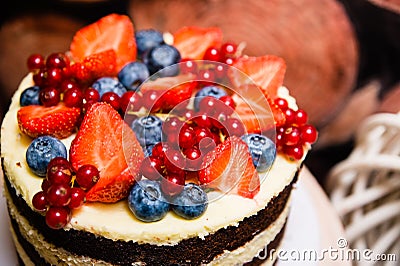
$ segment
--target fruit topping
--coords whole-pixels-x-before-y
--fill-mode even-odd
[[[286,70],[286,64],[284,60],[280,57],[272,55],[264,55],[266,56],[254,57],[249,57],[245,56],[238,58],[233,62],[232,66],[242,71],[245,75],[240,74],[236,71],[232,71],[232,69],[229,69],[228,74],[230,78],[233,85],[238,88],[246,84],[250,84],[255,83],[265,93],[267,97],[276,98],[278,88],[283,84],[284,77]]]
[[[86,114],[82,122],[80,129],[71,144],[70,151],[70,160],[74,170],[76,171],[82,166],[88,164],[94,165],[99,171],[99,179],[97,183],[85,193],[87,201],[115,202],[127,196],[139,172],[139,168],[144,156],[140,145],[136,138],[135,134],[131,129],[123,120],[117,111],[106,103],[100,102],[93,104]]]
[[[99,92],[100,99],[102,97],[104,93],[109,92],[113,92],[117,94],[117,95],[121,97],[127,91],[123,84],[118,81],[118,79],[111,77],[102,77],[97,80],[90,86]]]
[[[208,85],[210,86],[206,86],[197,91],[194,97],[194,109],[198,111],[199,109],[199,104],[202,99],[206,96],[211,96],[218,99],[223,96],[226,96],[227,94],[226,90],[224,90],[221,86],[215,85]]]
[[[240,195],[245,197],[252,198],[257,194],[259,190],[260,180],[257,171],[253,164],[250,152],[246,143],[238,137],[232,136],[227,139],[206,155],[203,161],[202,167],[199,171],[199,181],[211,188],[216,188],[225,193],[231,193]]]
[[[146,65],[142,62],[134,61],[135,62],[131,62],[124,66],[118,74],[118,78],[121,83],[125,86],[127,90],[132,90],[136,91],[141,83],[142,83],[148,78],[150,74],[148,69]]]
[[[148,115],[146,116],[140,117],[136,119],[132,122],[131,128],[135,132],[137,139],[140,144],[144,149],[148,146],[152,146],[161,141],[162,137],[162,120],[154,115]]]
[[[221,29],[216,27],[211,27],[205,28],[194,26],[188,26],[180,29],[173,34],[174,40],[173,45],[177,48],[180,53],[182,58],[195,59],[203,59],[204,55],[209,47],[217,47],[221,46],[222,42],[223,35]]]
[[[153,29],[143,29],[135,32],[135,36],[137,47],[138,56],[141,58],[143,55],[143,53],[150,49],[160,45],[164,43],[163,35],[160,31]]]
[[[148,68],[151,75],[157,73],[161,77],[175,76],[179,73],[179,69],[176,64],[181,60],[181,56],[178,50],[173,46],[166,44],[161,44],[163,45],[156,46],[146,51],[143,55],[143,61]]]
[[[111,49],[115,51],[117,60],[117,72],[127,63],[135,60],[137,52],[133,23],[129,17],[125,15],[111,14],[106,16],[93,23],[82,28],[76,32],[70,45],[70,50],[72,57],[75,62],[81,62],[88,56]]]
[[[145,180],[141,180],[136,182],[129,194],[128,199],[129,207],[133,214],[140,220],[146,222],[152,222],[160,220],[166,215],[169,210],[170,205],[163,195],[159,181]]]
[[[276,154],[276,150],[275,143],[269,138],[263,135],[257,134],[247,134],[242,136],[242,139],[247,143],[252,159],[253,163],[256,168],[258,172],[263,172],[269,169],[272,165],[275,160]]]
[[[32,86],[27,88],[21,93],[20,98],[20,102],[19,100],[20,106],[36,105],[40,105],[39,96],[40,87],[38,86]]]
[[[207,193],[199,186],[193,183],[188,183],[183,186],[183,189],[181,193],[173,199],[172,204],[172,210],[178,215],[187,219],[194,219],[200,217],[206,210],[208,206],[208,200]]]
[[[21,107],[17,113],[17,117],[19,129],[25,134],[33,138],[44,135],[50,135],[61,139],[70,136],[75,130],[78,124],[81,112],[80,108],[68,107],[62,103],[50,107],[46,107],[39,105],[32,105]]]
[[[34,139],[28,147],[26,153],[26,160],[28,165],[32,172],[39,176],[46,176],[47,171],[47,167],[52,158],[58,157],[62,157],[67,158],[67,150],[64,144],[58,139],[51,136],[41,136]]]

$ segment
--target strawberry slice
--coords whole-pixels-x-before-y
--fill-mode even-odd
[[[33,138],[44,135],[50,135],[60,139],[70,136],[75,130],[79,122],[81,112],[80,108],[70,107],[65,106],[62,102],[57,105],[49,107],[45,107],[40,105],[32,105],[21,107],[17,113],[17,120],[20,131]]]
[[[254,84],[245,84],[235,91],[232,97],[236,103],[235,114],[242,122],[245,127],[247,133],[262,133],[281,125],[285,124],[285,116],[281,109],[277,105],[273,103],[273,100],[264,94],[262,90]]]
[[[173,34],[174,40],[173,45],[177,48],[180,53],[182,58],[193,59],[202,59],[207,49],[212,46],[215,47],[220,47],[222,43],[223,36],[221,28],[215,27],[207,27],[187,26],[181,28]]]
[[[70,66],[70,71],[71,75],[80,83],[88,84],[92,84],[96,80],[101,77],[112,76],[116,76],[118,72],[117,71],[117,56],[114,50],[108,50],[90,55],[84,58],[82,62],[78,62]]]
[[[232,83],[235,87],[239,87],[244,84],[248,84],[253,82],[261,88],[264,92],[264,93],[269,95],[269,97],[275,98],[277,94],[278,89],[283,83],[286,70],[286,64],[284,60],[280,57],[273,55],[267,55],[259,57],[241,57],[234,61],[233,66],[246,74],[244,75],[233,68],[233,69],[228,70],[228,75]]]
[[[154,104],[151,111],[153,112],[162,110],[164,112],[169,111],[179,104],[190,99],[197,84],[195,75],[191,73],[186,73],[188,74],[184,74],[172,77],[164,77],[154,80],[143,83],[139,90],[143,93],[150,90],[155,90],[160,92],[160,96]]]
[[[117,72],[127,63],[135,60],[137,51],[133,24],[130,18],[126,15],[114,14],[114,13],[103,17],[97,21],[80,29],[76,32],[70,45],[70,52],[75,62],[79,62],[85,59],[87,56],[108,50],[113,49],[117,56]]]
[[[256,170],[252,162],[251,155],[245,142],[238,137],[232,136],[227,139],[206,155],[203,161],[201,169],[199,172],[199,181],[209,187],[218,189],[225,193],[233,193],[248,198],[252,198],[259,192],[260,186],[260,179]]]
[[[99,180],[86,194],[87,201],[113,202],[118,201],[126,197],[139,172],[139,167],[144,157],[142,149],[134,133],[121,117],[117,111],[108,104],[103,102],[94,103],[87,112],[82,122],[80,129],[71,144],[70,151],[70,160],[75,171],[81,166],[85,164],[91,164],[96,166],[101,174]]]

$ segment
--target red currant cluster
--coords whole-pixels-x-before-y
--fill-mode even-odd
[[[303,145],[308,144],[313,144],[317,139],[318,134],[315,127],[307,123],[308,119],[308,115],[305,111],[301,109],[295,110],[289,108],[288,103],[285,99],[281,98],[275,98],[274,103],[284,112],[286,120],[285,119],[285,124],[276,128],[276,142],[277,150],[287,155],[289,159],[294,160],[299,160],[303,157],[304,153]]]
[[[233,43],[228,42],[221,44],[221,47],[213,47],[215,46],[208,47],[203,57],[203,60],[218,62],[223,64],[217,64],[210,68],[204,67],[199,69],[197,63],[188,58],[181,59],[181,73],[196,73],[198,78],[201,80],[212,82],[220,80],[226,78],[226,68],[224,64],[228,65],[232,65],[234,61],[240,54],[240,52],[237,45]]]
[[[85,201],[85,197],[86,191],[92,187],[99,179],[99,171],[94,165],[84,165],[79,168],[76,173],[73,172],[72,167],[68,160],[62,157],[55,157],[48,163],[46,178],[42,180],[41,190],[34,195],[32,201],[33,207],[38,211],[45,213],[45,219],[47,224],[50,228],[57,229],[63,228],[71,220],[71,210],[81,207]]]
[[[161,179],[161,188],[166,195],[173,196],[180,192],[187,178],[194,182],[198,181],[197,171],[201,169],[201,164],[205,155],[212,150],[228,136],[242,136],[245,132],[245,128],[239,119],[231,116],[235,108],[235,104],[233,100],[229,95],[226,95],[219,98],[220,99],[210,96],[205,96],[199,103],[199,111],[196,112],[191,109],[175,110],[163,123],[162,129],[165,140],[156,144],[152,149],[151,155],[145,158],[141,166],[141,174],[145,177],[151,180],[156,180]]]

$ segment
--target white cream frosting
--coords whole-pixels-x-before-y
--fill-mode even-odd
[[[252,216],[265,207],[272,198],[280,193],[292,180],[299,167],[301,161],[295,162],[288,161],[282,156],[278,155],[271,169],[262,180],[260,191],[252,200],[236,195],[230,194],[210,203],[205,213],[196,220],[186,220],[179,217],[170,212],[160,221],[152,223],[145,223],[136,219],[129,209],[126,200],[113,204],[95,203],[88,203],[79,209],[74,211],[72,220],[65,230],[74,229],[83,230],[115,240],[132,240],[139,243],[147,243],[161,245],[173,245],[184,239],[197,236],[203,237],[220,229],[231,225],[235,226],[246,217]],[[26,88],[32,85],[32,76],[28,75],[22,81],[12,100],[9,110],[4,118],[1,130],[1,156],[4,160],[4,172],[18,193],[24,198],[28,205],[32,208],[31,200],[35,193],[41,190],[42,178],[35,175],[30,171],[25,159],[26,150],[31,141],[31,139],[19,131],[17,123],[17,112],[20,107],[19,100],[21,92]],[[288,99],[292,108],[297,108],[293,99],[286,88],[280,87],[279,96]],[[62,140],[68,149],[74,136],[74,135]]]

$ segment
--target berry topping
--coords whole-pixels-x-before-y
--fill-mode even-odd
[[[174,40],[173,45],[178,49],[180,53],[182,58],[195,59],[203,59],[204,55],[209,47],[220,47],[222,43],[223,34],[220,28],[215,27],[211,27],[205,28],[193,26],[188,26],[180,29],[173,34]]]
[[[281,58],[273,55],[266,55],[259,57],[241,57],[234,61],[233,66],[243,72],[245,75],[237,71],[233,71],[229,68],[228,74],[230,77],[232,83],[238,88],[245,84],[249,84],[254,83],[261,88],[266,95],[273,98],[277,95],[277,91],[279,87],[283,84],[284,77],[286,70],[286,65],[285,61]]]
[[[120,98],[126,92],[127,92],[126,88],[118,81],[118,79],[110,77],[102,77],[97,80],[92,84],[92,88],[93,88],[99,92],[100,99],[102,97],[104,93],[109,92],[113,92],[117,94]]]
[[[172,206],[172,210],[178,215],[187,219],[194,219],[200,217],[206,210],[208,206],[208,198],[206,192],[199,186],[193,183],[188,183],[183,186],[183,191],[173,199]]]
[[[259,191],[260,180],[252,161],[252,158],[247,145],[243,140],[235,136],[231,136],[205,156],[201,169],[199,172],[199,181],[209,187],[218,189],[224,193],[232,193],[240,195],[244,197],[253,198]]]
[[[100,102],[93,104],[86,114],[82,122],[80,129],[71,144],[70,151],[70,160],[74,170],[78,170],[82,165],[89,164],[96,166],[100,173],[98,182],[90,189],[86,193],[87,201],[115,202],[127,196],[139,172],[139,168],[144,156],[139,143],[136,138],[135,134],[127,124],[122,119],[118,112],[108,104]]]
[[[225,96],[228,94],[227,93],[222,87],[213,85],[209,85],[204,87],[198,91],[196,92],[194,100],[194,109],[198,111],[199,109],[199,105],[201,101],[204,97],[209,96],[214,97],[218,99],[223,96]]]
[[[40,87],[38,86],[32,86],[27,88],[21,93],[20,98],[20,106],[36,105],[40,105],[39,96]]]
[[[68,207],[61,207],[51,206],[47,211],[45,217],[46,223],[50,228],[55,229],[60,229],[64,227],[68,224],[71,219],[72,216],[71,211]]]
[[[138,118],[133,121],[131,127],[133,131],[134,131],[139,142],[142,147],[147,147],[145,146],[153,145],[161,141],[162,137],[162,120],[154,115],[143,116]]]
[[[128,16],[116,14],[110,14],[89,25],[82,28],[76,32],[70,45],[70,51],[75,62],[79,62],[88,56],[111,49],[115,51],[117,60],[117,72],[127,63],[135,60],[137,51],[134,33],[134,27],[132,22]]]
[[[173,46],[167,44],[163,44],[152,48],[146,51],[143,56],[143,61],[148,68],[151,75],[156,73],[156,72],[160,71],[158,74],[162,77],[173,76],[177,75],[179,71],[179,67],[176,64],[181,60],[181,56],[178,50]]]
[[[146,180],[141,180],[136,182],[129,194],[128,199],[129,207],[133,214],[140,220],[146,222],[154,222],[162,219],[167,213],[169,211],[170,205],[165,198],[161,191],[160,182],[156,181]]]
[[[78,108],[68,107],[61,103],[57,105],[48,107],[37,105],[31,105],[22,107],[18,110],[17,117],[19,129],[25,134],[33,138],[44,135],[50,135],[59,138],[65,138],[71,135],[75,130],[80,118],[81,110]]]
[[[275,144],[272,140],[267,137],[263,135],[257,134],[248,134],[241,137],[247,143],[252,159],[253,163],[256,168],[258,172],[262,172],[268,170],[274,162],[276,155],[276,149]]]
[[[143,53],[152,48],[160,45],[164,43],[163,35],[160,31],[153,29],[143,29],[135,32],[135,36],[137,47],[137,49],[139,57],[142,57]]]
[[[90,164],[86,164],[81,166],[80,166],[76,173],[76,177],[75,179],[78,184],[83,190],[87,190],[93,187],[98,181],[100,177],[99,171],[96,167],[96,166]]]
[[[62,157],[67,158],[67,151],[65,145],[61,141],[56,138],[49,136],[41,136],[34,139],[28,147],[26,153],[26,160],[29,167],[35,174],[42,177],[46,176],[47,170],[48,165],[51,160],[56,157]]]
[[[131,62],[124,66],[118,74],[118,78],[121,83],[125,86],[127,90],[137,90],[139,85],[143,82],[148,78],[150,74],[148,69],[146,65],[144,63],[135,61],[136,62]]]

